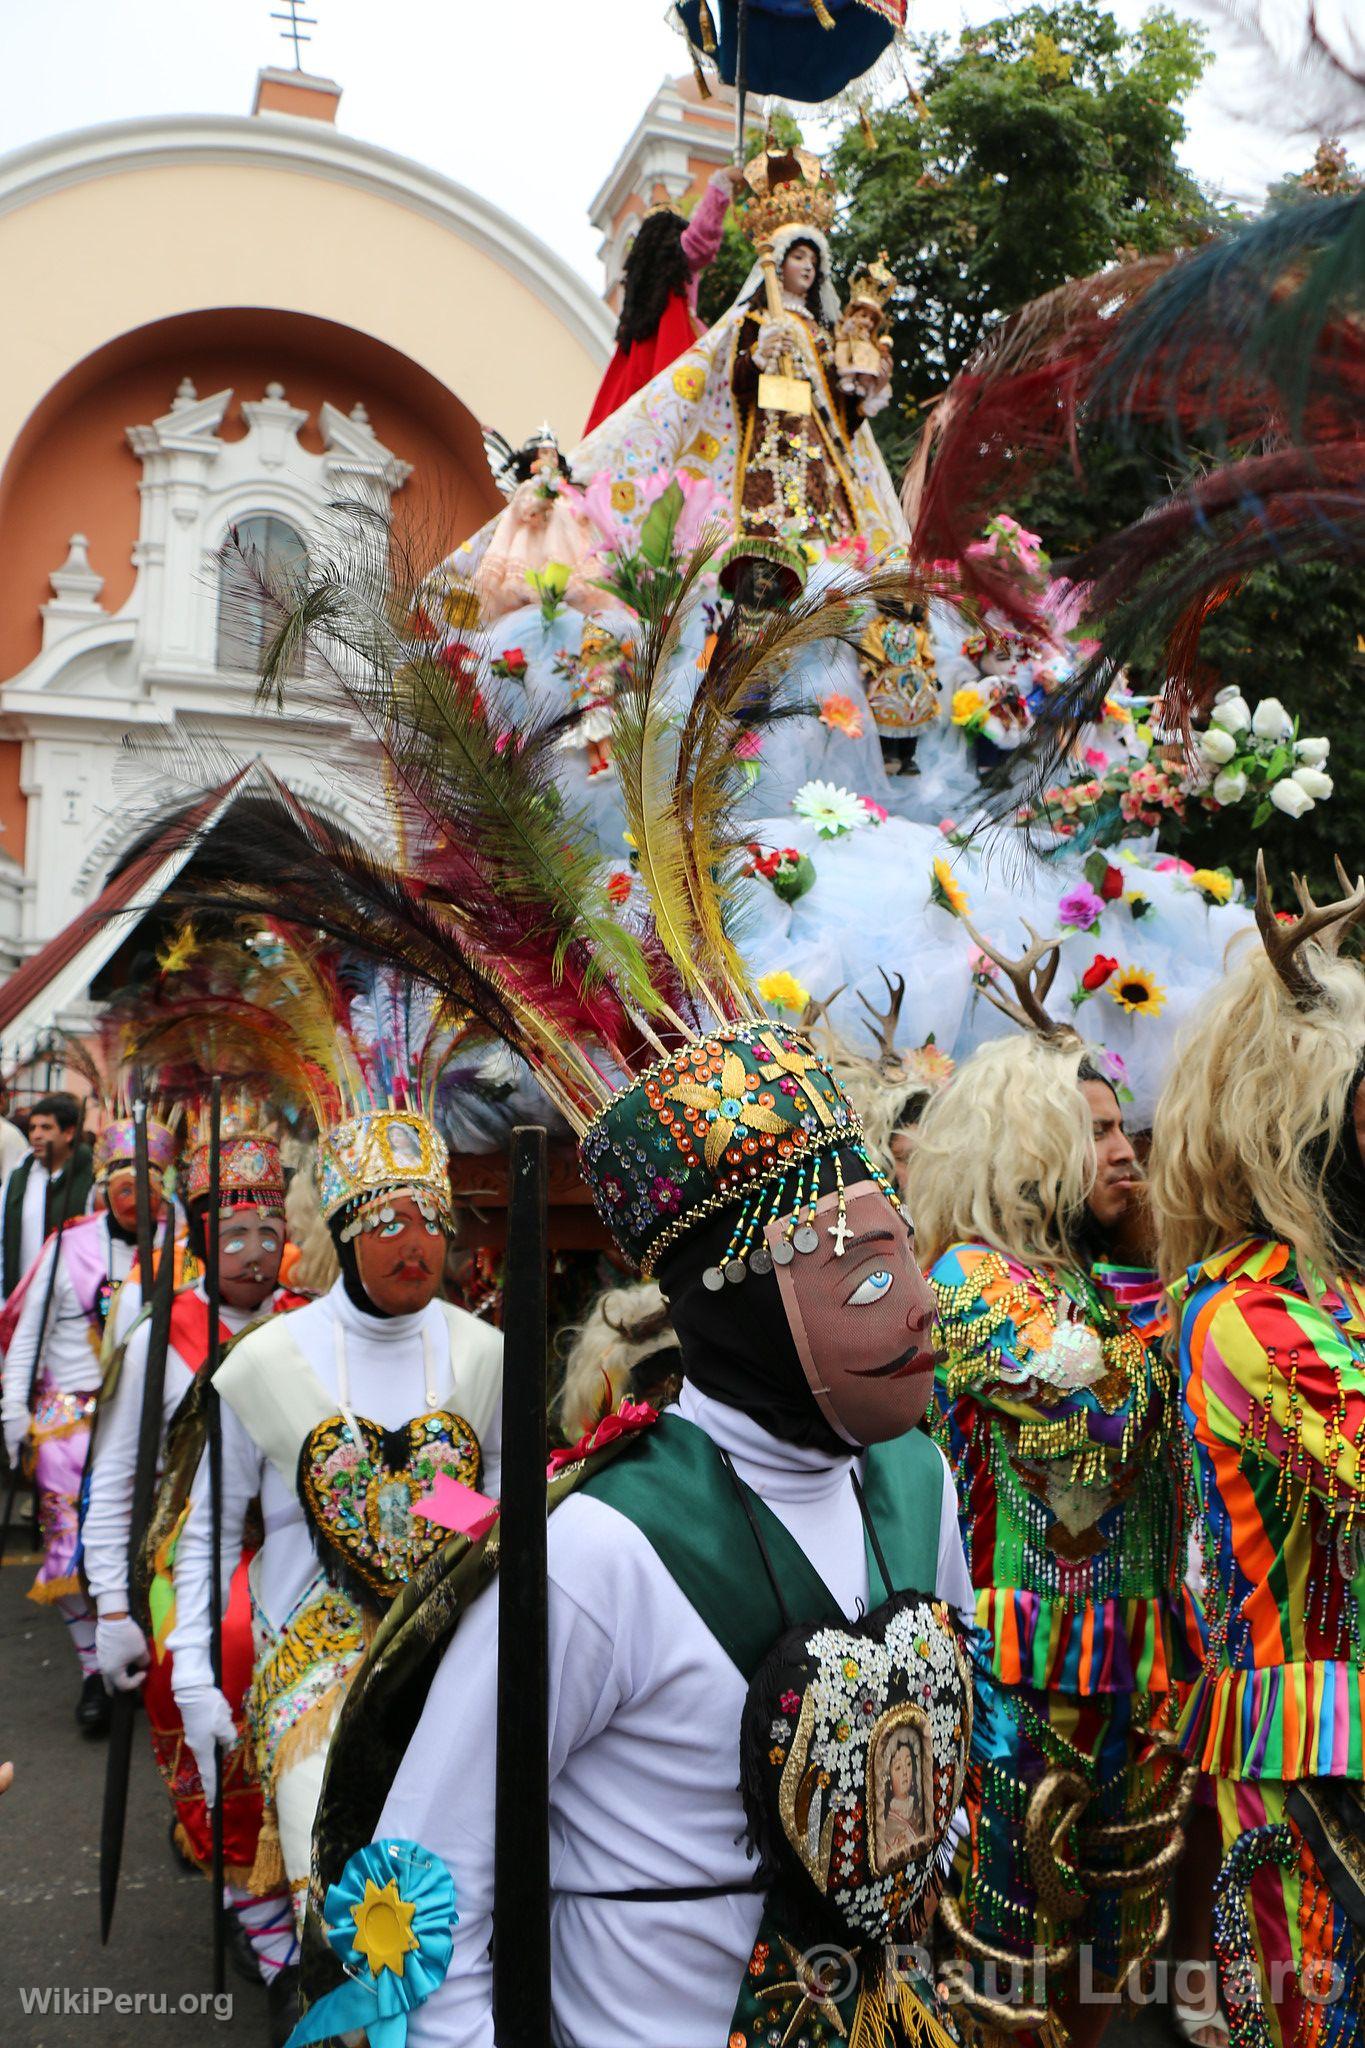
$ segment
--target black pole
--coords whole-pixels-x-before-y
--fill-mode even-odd
[[[205,1368],[211,1385],[220,1361],[219,1317],[220,1313],[219,1239],[222,1079],[214,1077],[211,1091],[208,1188],[205,1240],[209,1335]],[[222,1460],[221,1419],[217,1393],[212,1391],[207,1406],[211,1525],[210,1626],[213,1683],[221,1693],[223,1684],[222,1543]],[[211,1814],[213,1921],[213,1989],[220,1995],[225,1988],[224,1815],[225,1751],[215,1739],[214,1758],[217,1787]]]
[[[496,2048],[551,2048],[546,1528],[547,1158],[545,1129],[520,1126],[513,1131],[504,1296],[504,1345],[494,1897],[493,2010]]]
[[[129,1612],[147,1631],[150,1627],[145,1590],[143,1550],[154,1504],[156,1473],[160,1458],[166,1358],[174,1293],[175,1247],[175,1207],[168,1202],[158,1265],[152,1278],[153,1260],[150,1253],[140,1265],[144,1301],[150,1304],[150,1317],[129,1530],[127,1578]],[[140,1691],[116,1692],[112,1704],[101,1829],[99,1883],[101,1943],[108,1942],[116,1900],[124,1835],[134,1726]],[[150,1181],[144,1121],[136,1127],[140,1238],[144,1206],[149,1237],[151,1230]]]
[[[747,52],[748,0],[737,0],[736,21],[735,93],[736,102],[735,162],[741,169],[745,162],[745,144],[744,135],[747,95]]]
[[[41,1370],[43,1350],[54,1297],[61,1256],[62,1239],[70,1215],[71,1191],[74,1181],[74,1154],[81,1137],[79,1129],[67,1162],[61,1207],[55,1237],[52,1263],[48,1277],[27,1394],[27,1412],[32,1419],[37,1385]],[[0,1566],[3,1562],[17,1492],[22,1474],[22,1456],[10,1474],[3,1512],[0,1522]],[[40,1521],[35,1511],[34,1522],[34,1540],[37,1547],[40,1539]]]

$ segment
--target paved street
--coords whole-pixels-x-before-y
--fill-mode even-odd
[[[15,1785],[0,1803],[0,2041],[11,2048],[260,2048],[266,2037],[265,1994],[228,1972],[229,2014],[196,2005],[180,2010],[180,2001],[211,1992],[208,1887],[176,1864],[167,1845],[169,1808],[152,1763],[144,1726],[138,1726],[120,1895],[110,1946],[102,1951],[98,1936],[98,1836],[106,1746],[81,1737],[71,1717],[78,1688],[75,1662],[59,1619],[23,1598],[33,1575],[26,1528],[0,1574],[0,1756],[15,1764]],[[1137,2016],[1114,2024],[1105,2048],[1168,2048],[1174,2038],[1160,2017]],[[121,2015],[108,2004],[93,2010],[98,1991],[160,1996],[168,2010]],[[23,1993],[52,1992],[55,2004],[45,2013],[24,2007]],[[59,2009],[62,1993],[88,1994],[89,2011]]]
[[[0,2039],[7,2048],[199,2048],[261,2047],[266,2037],[264,1993],[228,1972],[229,2017],[196,2008],[177,2010],[180,1999],[211,1992],[211,1940],[208,1886],[179,1867],[168,1846],[169,1807],[153,1766],[144,1723],[137,1728],[120,1894],[109,1947],[101,1950],[98,1932],[98,1841],[106,1746],[82,1737],[72,1719],[79,1678],[61,1619],[23,1598],[34,1574],[25,1527],[0,1573],[0,1758],[14,1761],[16,1782],[0,1803]],[[167,2012],[119,2015],[111,2006],[93,2010],[99,1990],[164,1995]],[[89,1993],[90,2012],[59,2010],[60,1993]],[[53,2010],[24,2012],[24,1995],[55,1993]]]

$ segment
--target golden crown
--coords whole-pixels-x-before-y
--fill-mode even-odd
[[[803,148],[767,149],[745,166],[745,179],[753,196],[742,215],[742,230],[754,245],[766,241],[783,228],[800,225],[827,231],[834,217],[836,189],[824,172],[818,157]]]
[[[236,1198],[251,1195],[260,1207],[283,1208],[285,1193],[285,1177],[277,1136],[260,1107],[243,1088],[224,1094],[219,1124],[219,1197],[229,1204]],[[201,1101],[191,1106],[186,1163],[186,1200],[193,1201],[208,1195],[209,1190],[212,1114],[210,1101]]]
[[[882,312],[899,282],[887,265],[886,251],[882,250],[872,262],[858,265],[850,277],[847,305],[851,309],[856,303],[871,306]]]
[[[449,1229],[452,1220],[448,1147],[432,1119],[412,1109],[388,1107],[361,1110],[320,1133],[315,1175],[323,1214],[328,1221],[353,1204],[372,1207],[385,1195],[407,1191],[423,1209]],[[361,1206],[350,1221],[357,1223]]]

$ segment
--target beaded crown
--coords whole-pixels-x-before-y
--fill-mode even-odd
[[[430,1118],[416,1110],[393,1107],[372,1109],[335,1123],[319,1135],[316,1174],[323,1217],[328,1220],[359,1203],[370,1204],[387,1194],[410,1191],[449,1229],[452,1220],[448,1152],[444,1138]]]
[[[134,1166],[136,1153],[136,1118],[127,1112],[113,1115],[96,1137],[93,1148],[93,1169],[96,1182],[104,1182],[116,1172]],[[152,1170],[164,1174],[175,1162],[180,1142],[177,1129],[179,1109],[148,1111],[146,1122],[149,1165]],[[125,1105],[116,1105],[122,1113]]]
[[[767,149],[745,166],[745,177],[753,197],[742,214],[741,226],[748,239],[757,246],[784,228],[800,225],[827,231],[833,222],[836,193],[832,181],[826,177],[818,157],[801,147],[779,150]]]
[[[241,1089],[222,1104],[219,1135],[219,1197],[226,1203],[249,1196],[262,1208],[283,1209],[285,1194],[285,1173],[277,1140],[265,1127],[260,1107]],[[190,1111],[186,1167],[186,1199],[191,1202],[209,1195],[211,1110],[207,1102],[199,1102]]]

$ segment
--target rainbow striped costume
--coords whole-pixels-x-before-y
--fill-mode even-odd
[[[938,1375],[938,1438],[954,1469],[978,1621],[976,1785],[968,1804],[970,1831],[956,1899],[946,1915],[961,1954],[983,1966],[1004,1953],[1032,1957],[1037,1943],[1054,1959],[1047,2006],[1080,1960],[1096,1984],[1112,1986],[1161,1939],[1161,1885],[1123,1883],[1124,1867],[1175,1861],[1174,1831],[1187,1794],[1164,1732],[1174,1716],[1173,1685],[1188,1669],[1176,1383],[1160,1347],[1159,1290],[1151,1273],[1098,1267],[1093,1274],[1030,1266],[981,1242],[950,1246],[932,1268],[946,1356]],[[1040,1881],[1039,1831],[1054,1842],[1062,1883]],[[1059,1773],[1071,1775],[1071,1793],[1059,1795]]]
[[[1298,1784],[1365,1777],[1365,1518],[1360,1515],[1362,1454],[1365,1447],[1365,1278],[1345,1278],[1328,1285],[1301,1272],[1290,1246],[1264,1238],[1249,1238],[1194,1267],[1174,1293],[1180,1312],[1180,1363],[1187,1419],[1194,1438],[1209,1623],[1208,1659],[1181,1717],[1181,1744],[1215,1781],[1225,1846],[1246,1879],[1225,1881],[1219,1957],[1226,1971],[1252,1960],[1267,1995],[1265,2017],[1272,2038],[1302,2048],[1365,2040],[1357,1943],[1346,1911],[1332,1895],[1316,1854],[1285,1808]],[[1342,1995],[1320,1996],[1335,1963]]]

